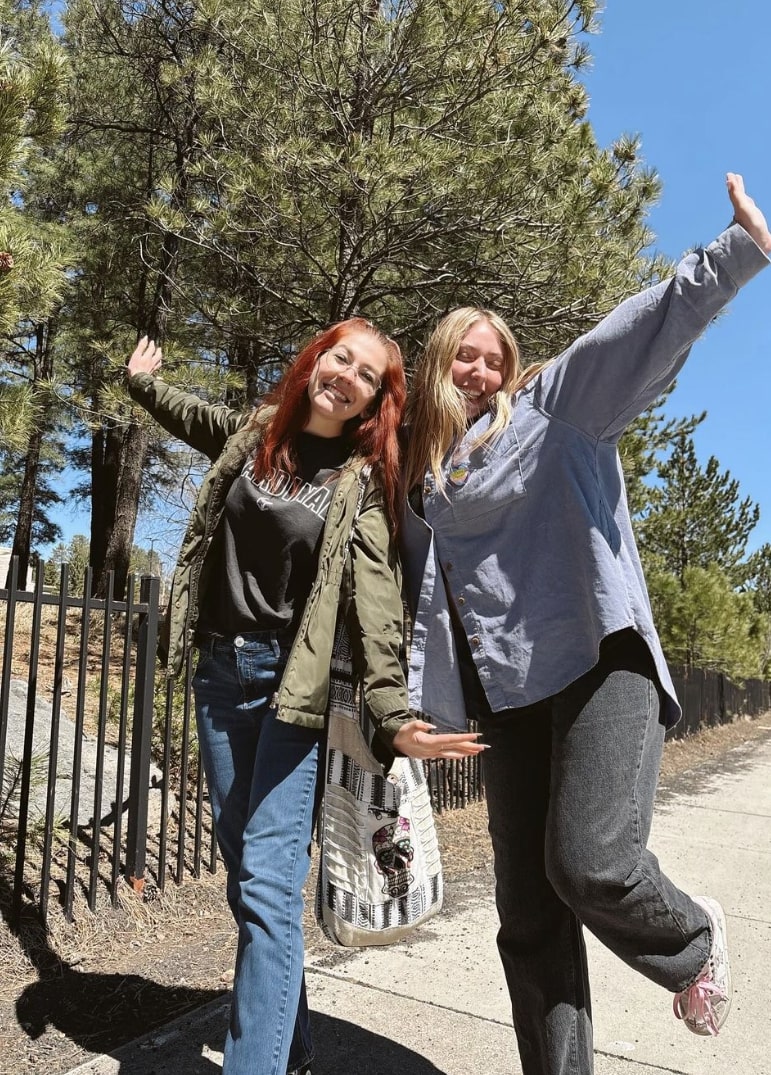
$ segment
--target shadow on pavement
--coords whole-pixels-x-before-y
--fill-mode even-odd
[[[17,1023],[30,1040],[37,1040],[53,1028],[76,1045],[91,1052],[113,1050],[159,1026],[164,1025],[186,1012],[209,1002],[222,995],[221,991],[162,985],[139,975],[81,971],[63,959],[51,946],[49,937],[36,908],[24,904],[19,924],[9,922],[6,913],[11,904],[11,890],[7,879],[0,874],[0,904],[7,927],[17,938],[25,954],[38,973],[38,980],[26,986],[17,998],[15,1006]]]
[[[119,1071],[121,1075],[209,1075],[220,1072],[230,1004],[223,1000],[208,1005],[206,1009],[181,1018],[175,1025],[116,1051],[110,1073]],[[316,1058],[312,1065],[313,1075],[443,1075],[443,1071],[418,1053],[385,1036],[368,1030],[348,1021],[312,1011],[311,1020]]]
[[[312,1011],[311,1020],[316,1058],[312,1068],[313,1075],[417,1075],[442,1075],[442,1070],[424,1057],[390,1038],[370,1031],[350,1022]]]

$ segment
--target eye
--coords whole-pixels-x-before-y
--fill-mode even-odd
[[[499,372],[504,368],[504,361],[503,357],[492,356],[486,360],[486,365],[488,369]]]
[[[362,368],[360,371],[360,376],[363,382],[370,388],[375,389],[378,387],[379,381],[378,377],[370,370],[366,368]]]

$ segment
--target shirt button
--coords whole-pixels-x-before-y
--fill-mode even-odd
[[[469,641],[470,641],[470,645],[474,648],[478,648],[480,645],[480,640],[478,636],[472,636]]]
[[[457,601],[458,605],[463,605],[467,602],[464,596],[461,595],[457,597]]]
[[[431,493],[431,487],[429,484],[425,484],[423,488],[423,492],[425,496]]]
[[[238,649],[244,646],[245,642],[244,638],[239,634],[234,640],[234,644]]]
[[[449,572],[453,569],[453,565],[450,561],[445,564],[445,570]]]

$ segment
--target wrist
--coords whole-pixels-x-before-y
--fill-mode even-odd
[[[761,228],[750,225],[739,220],[734,216],[731,224],[738,224],[750,237],[755,243],[767,256],[771,256],[771,233],[767,227]]]

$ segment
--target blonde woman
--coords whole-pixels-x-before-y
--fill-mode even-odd
[[[627,301],[552,362],[523,371],[514,335],[494,312],[471,308],[456,310],[439,322],[415,374],[408,421],[411,432],[407,462],[408,504],[402,530],[405,571],[414,621],[410,674],[410,706],[445,727],[464,727],[466,718],[478,718],[488,750],[483,756],[500,925],[498,945],[509,989],[524,1075],[589,1075],[593,1070],[591,1012],[583,924],[626,963],[674,994],[675,1013],[697,1035],[717,1034],[731,1006],[724,913],[715,899],[688,896],[665,875],[647,845],[664,733],[681,715],[651,614],[628,511],[616,443],[628,424],[672,382],[697,337],[742,285],[768,264],[771,233],[738,174],[726,178],[736,222],[711,245],[682,259],[671,279]]]

